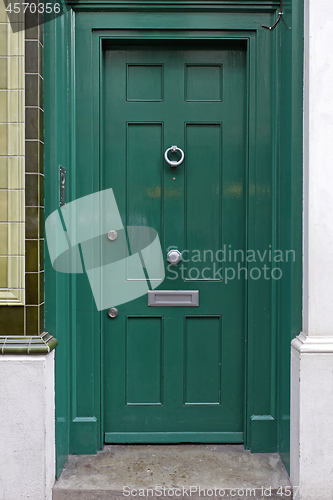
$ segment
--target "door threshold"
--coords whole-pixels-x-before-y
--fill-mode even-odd
[[[211,498],[216,499],[232,498],[237,500],[247,498],[256,499],[291,499],[291,483],[278,453],[261,453],[253,454],[249,451],[245,451],[243,445],[213,444],[126,444],[105,445],[104,450],[94,455],[86,455],[70,456],[60,477],[53,489],[53,500],[111,500],[142,497],[149,497],[165,499],[174,498],[191,498],[195,500]]]
[[[109,444],[113,443],[117,444],[126,443],[167,443],[244,443],[244,436],[243,432],[107,432],[105,435],[105,443]]]

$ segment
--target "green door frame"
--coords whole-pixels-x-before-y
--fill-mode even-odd
[[[67,2],[70,8],[67,13],[46,25],[45,44],[46,180],[46,216],[58,207],[58,164],[68,166],[68,202],[99,190],[100,153],[100,80],[102,45],[104,39],[135,40],[145,37],[152,40],[166,39],[235,39],[247,41],[248,101],[248,248],[261,251],[294,249],[297,257],[292,266],[287,263],[278,264],[284,274],[281,280],[248,280],[248,317],[246,385],[245,447],[255,452],[281,451],[289,453],[289,340],[300,332],[301,324],[301,218],[302,142],[300,89],[302,81],[301,1],[297,0],[294,17],[288,18],[299,32],[290,34],[287,22],[274,31],[265,30],[262,25],[271,25],[278,8],[277,2],[213,2],[174,2],[113,4],[107,1],[96,4],[83,1]],[[101,322],[85,275],[56,275],[46,255],[46,323],[48,331],[59,339],[56,364],[58,474],[68,453],[94,453],[103,446],[103,416],[101,350]],[[280,57],[280,47],[289,50],[286,59]],[[248,272],[259,265],[250,262]]]

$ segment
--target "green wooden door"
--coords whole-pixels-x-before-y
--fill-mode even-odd
[[[105,442],[239,442],[243,441],[244,419],[246,301],[245,264],[241,262],[241,252],[245,252],[246,236],[246,53],[241,44],[179,42],[176,46],[170,42],[163,45],[125,45],[106,48],[103,53],[103,162],[102,183],[103,189],[113,188],[124,226],[150,226],[158,232],[165,261],[165,279],[157,290],[199,290],[199,307],[149,307],[146,295],[118,307],[119,315],[113,319],[102,313],[103,341],[104,391],[103,397]],[[164,150],[173,145],[179,146],[185,153],[185,161],[176,168],[171,168],[164,159]],[[178,248],[184,259],[176,266],[170,266],[165,258],[170,248]],[[241,266],[233,262],[235,250]]]

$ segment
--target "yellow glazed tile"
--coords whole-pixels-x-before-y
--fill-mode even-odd
[[[8,154],[11,155],[19,155],[20,153],[20,135],[21,131],[19,125],[14,123],[14,124],[10,123],[9,125],[8,123]]]
[[[12,32],[12,30],[10,30],[10,34],[8,38],[8,55],[11,56],[15,56],[22,55],[22,51],[20,54],[20,42],[21,32]]]
[[[6,2],[2,1],[0,3],[0,23],[7,23],[8,21],[8,16],[6,10],[5,3]]]
[[[0,157],[0,189],[7,189],[8,183],[7,185],[8,180],[7,179],[7,157],[3,156],[4,157]]]
[[[20,156],[9,156],[8,159],[8,168],[12,168],[13,167],[17,168],[17,167],[19,164],[20,160]]]
[[[0,255],[3,256],[8,254],[8,227],[9,225],[5,223],[0,223]]]
[[[8,193],[8,221],[11,222],[20,222],[21,210],[20,211],[21,203],[21,196],[19,195],[22,195],[21,191],[13,190],[9,190]]]
[[[8,235],[8,255],[14,256],[23,255],[21,242],[20,241],[21,235],[22,237],[21,229],[21,225],[17,223],[11,223],[9,224]]]
[[[4,90],[0,90],[0,123],[6,123],[8,118],[8,111],[7,113],[8,105],[7,103],[8,99],[8,91]]]
[[[16,123],[19,122],[19,92],[21,91],[15,90],[10,90],[12,91],[8,91],[8,121],[12,123]]]
[[[7,204],[8,202],[7,191],[0,190],[0,222],[7,222],[8,220],[8,209]]]
[[[18,89],[19,87],[18,81],[19,65],[19,57],[8,57],[7,61],[8,83],[8,89]]]
[[[6,289],[1,289],[0,287],[0,301],[1,305],[8,305],[9,303],[7,299],[8,299],[8,290]]]
[[[24,90],[19,90],[17,91],[18,107],[18,121],[22,123],[24,123],[25,119],[25,95]]]
[[[23,289],[19,289],[15,291],[15,292],[17,299],[19,305],[24,305],[25,303],[25,295],[24,297],[25,291]]]
[[[0,24],[0,54],[1,56],[5,56],[8,54],[7,51],[7,24]]]
[[[7,172],[8,184],[8,189],[17,189],[21,187],[19,183],[19,174],[18,157],[9,157],[8,160],[8,168]]]
[[[8,38],[8,56],[17,56],[19,55],[18,46],[18,34],[17,32],[13,32],[10,28],[10,32]],[[16,31],[16,27],[15,25],[15,29]]]
[[[8,151],[7,144],[7,125],[5,124],[0,124],[0,156],[4,156],[8,154],[7,151]]]
[[[17,153],[15,153],[19,156],[24,156],[25,152],[25,136],[24,123],[19,123],[13,127],[17,135],[16,137],[17,147]]]
[[[14,190],[9,190],[8,193],[8,221],[11,222],[19,222],[20,220],[20,191]]]
[[[25,152],[25,124],[23,123],[19,123],[17,127],[18,132],[18,155],[20,156],[24,156]]]
[[[24,259],[25,255],[25,225],[24,221],[22,222],[17,224],[17,231],[18,229],[17,238],[18,238],[17,245],[17,254],[23,256]]]
[[[0,156],[0,166],[6,165],[7,167],[8,161],[8,157],[6,156]]]
[[[24,112],[25,102],[25,90],[23,89],[19,89],[18,98],[19,102],[19,106],[23,109]],[[20,121],[24,122],[24,113]]]
[[[18,188],[20,189],[24,189],[25,187],[25,157],[23,156],[19,156],[18,159],[18,173],[19,171]]]
[[[8,69],[7,68],[8,74],[8,89],[18,89],[19,87],[19,57],[8,57],[7,61]]]
[[[7,58],[3,57],[0,57],[0,89],[7,89]]]
[[[24,189],[24,162],[22,157],[14,156],[8,158],[8,164],[7,177],[8,189]]]
[[[19,304],[21,305],[25,305],[25,290],[23,289],[19,289],[21,290],[17,290],[17,299]]]
[[[8,284],[9,288],[19,288],[22,286],[22,282],[21,269],[22,268],[21,261],[22,257],[10,257],[8,260]]]
[[[0,288],[7,288],[8,286],[8,258],[6,257],[0,257]]]
[[[18,194],[19,212],[19,222],[24,222],[25,218],[25,192],[23,189],[18,191],[17,190]]]
[[[21,255],[19,262],[20,260],[20,270],[21,280],[20,287],[23,288],[24,288],[25,284],[25,259],[24,254],[22,257]]]
[[[20,89],[24,89],[25,87],[25,61],[24,56],[19,56],[18,59],[18,84],[19,82],[18,88]]]
[[[25,140],[24,129],[24,123],[8,123],[7,127],[8,129],[7,145],[8,155],[19,157],[17,156],[24,156],[25,150],[25,143],[24,138]]]
[[[18,26],[18,34],[19,38],[18,43],[18,53],[20,56],[24,56],[25,52],[25,40],[24,21],[24,15],[23,13],[20,22],[20,23]],[[23,30],[22,28],[23,26]]]
[[[19,259],[19,264],[20,282],[20,288],[24,288],[25,286],[25,257],[23,256],[22,255]]]

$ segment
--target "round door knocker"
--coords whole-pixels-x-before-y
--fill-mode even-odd
[[[182,149],[174,145],[165,150],[164,157],[165,159],[168,164],[172,167],[176,167],[182,163],[184,159],[184,153]],[[178,150],[181,154],[181,158],[178,161],[174,160],[170,160],[168,157],[168,152],[171,151],[172,153],[176,153]]]

